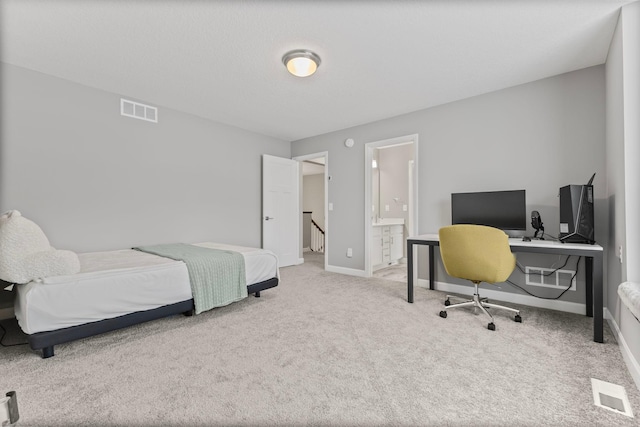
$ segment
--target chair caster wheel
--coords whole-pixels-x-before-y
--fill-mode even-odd
[[[441,316],[439,317],[446,318],[447,318],[447,312],[445,311],[440,311],[439,315]]]
[[[450,298],[447,298],[444,303],[445,306],[450,306],[451,304],[450,300],[448,299]]]
[[[520,314],[516,315],[514,319],[516,321],[514,322],[521,323],[522,323],[522,319],[520,315],[518,315]]]
[[[492,322],[488,324],[488,329],[494,331],[495,331],[496,328],[494,323]]]

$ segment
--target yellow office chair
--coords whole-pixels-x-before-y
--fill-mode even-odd
[[[471,281],[475,286],[473,300],[451,305],[450,298],[459,298],[454,296],[447,295],[445,302],[446,309],[440,312],[440,317],[447,318],[447,310],[455,308],[471,306],[480,309],[492,319],[487,328],[495,331],[495,326],[492,315],[488,312],[486,308],[494,308],[507,310],[515,313],[515,322],[522,322],[519,310],[490,303],[486,298],[480,298],[478,290],[479,283],[484,282],[492,284],[506,281],[515,268],[515,257],[511,252],[507,235],[502,230],[488,226],[462,224],[440,228],[439,233],[439,238],[441,257],[446,271],[450,276]]]

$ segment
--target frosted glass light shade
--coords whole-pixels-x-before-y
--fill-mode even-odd
[[[288,70],[292,75],[300,77],[306,77],[315,73],[321,62],[319,56],[312,52],[307,50],[295,50],[287,53],[283,56],[282,60]]]

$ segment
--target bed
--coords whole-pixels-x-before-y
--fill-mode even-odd
[[[17,293],[14,309],[20,328],[26,333],[31,349],[42,352],[42,358],[53,357],[55,345],[87,337],[156,319],[177,314],[193,315],[194,311],[194,300],[187,267],[184,262],[131,249],[79,254],[80,272],[72,275],[48,277],[17,286]],[[277,286],[279,279],[278,260],[274,253],[267,250],[206,242],[193,245],[198,247],[231,251],[241,254],[244,259],[247,293],[259,297],[261,291]]]

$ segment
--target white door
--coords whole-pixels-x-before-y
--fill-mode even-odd
[[[298,162],[294,160],[267,155],[263,155],[263,209],[262,213],[263,231],[263,248],[273,251],[278,257],[280,267],[299,264],[300,260],[298,247],[300,230],[299,223],[299,181]]]

